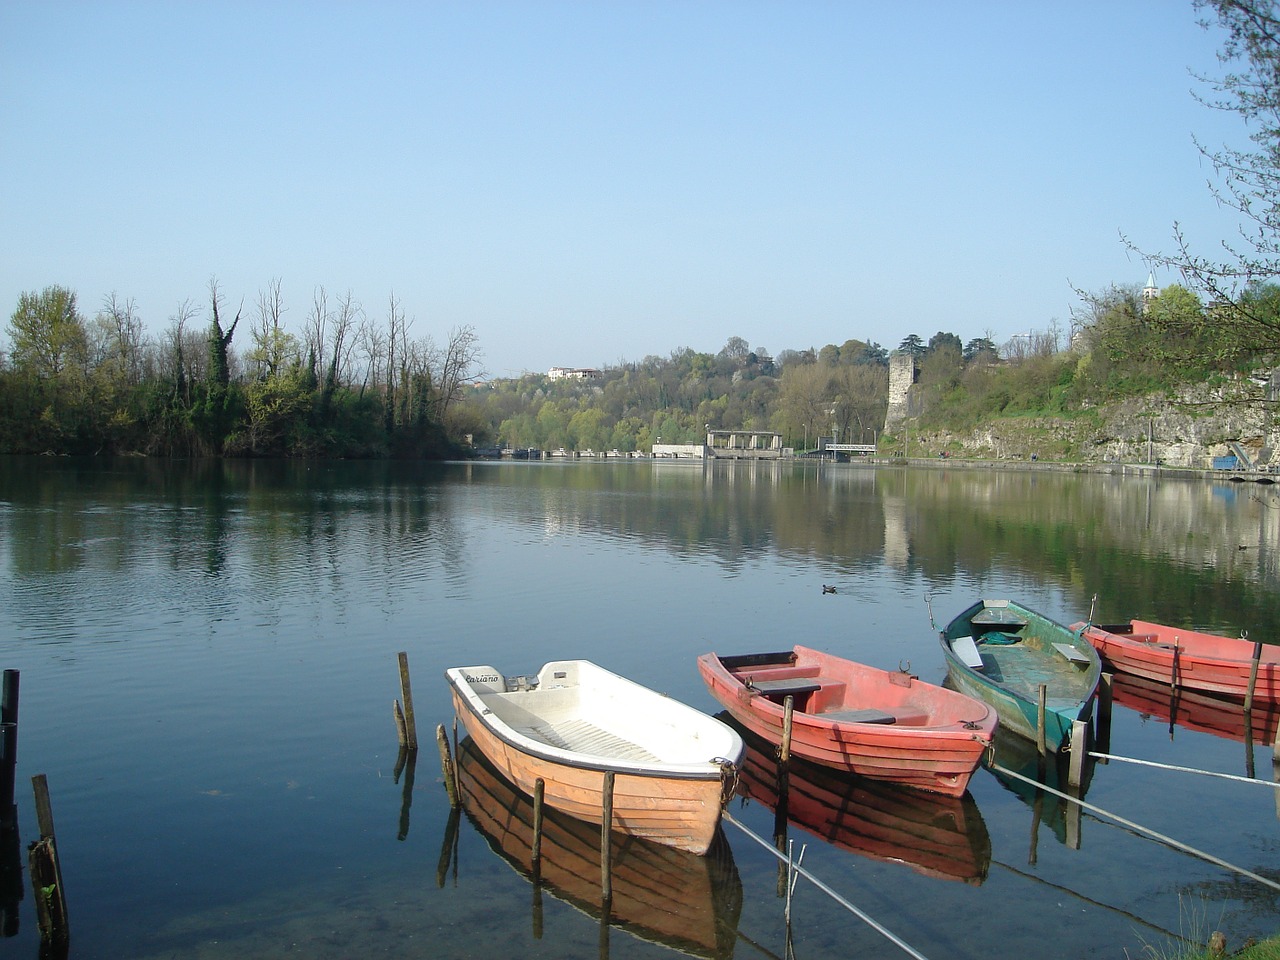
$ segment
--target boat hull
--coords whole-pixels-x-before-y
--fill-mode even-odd
[[[603,823],[607,773],[613,775],[611,830],[661,843],[700,855],[705,854],[715,836],[743,749],[737,734],[698,711],[623,680],[631,699],[620,701],[620,710],[649,710],[640,720],[657,726],[702,726],[707,744],[705,758],[697,762],[663,762],[659,759],[637,760],[537,743],[502,723],[500,712],[509,706],[494,699],[478,693],[469,677],[490,678],[503,682],[490,668],[457,668],[448,672],[455,712],[478,749],[501,774],[527,794],[533,794],[539,780],[543,783],[545,804],[591,824]],[[638,700],[629,688],[641,691]]]
[[[1116,671],[1167,685],[1214,695],[1244,699],[1248,692],[1252,668],[1253,642],[1246,639],[1226,637],[1136,620],[1119,628],[1082,623],[1074,625]],[[1280,647],[1263,644],[1261,650],[1254,690],[1254,700],[1280,704]]]
[[[1069,744],[1074,723],[1090,717],[1101,674],[1101,662],[1096,650],[1076,633],[1034,611],[1007,600],[981,600],[965,610],[939,633],[948,672],[948,682],[957,690],[992,705],[1003,729],[1033,740],[1039,736],[1039,686],[1046,687],[1044,732],[1047,749],[1058,751]],[[973,647],[966,657],[964,646]]]
[[[802,685],[819,687],[793,696],[790,753],[831,769],[950,796],[962,796],[992,737],[997,717],[986,705],[902,673],[892,673],[838,658],[801,645],[783,654],[736,658],[707,654],[698,659],[699,670],[710,692],[744,728],[776,746],[783,742],[785,719],[785,687],[768,690],[769,683],[786,685],[792,675]],[[840,719],[851,714],[879,713],[880,719],[863,721]],[[758,663],[762,656],[789,657],[789,663]]]

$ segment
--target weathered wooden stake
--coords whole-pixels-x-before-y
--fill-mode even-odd
[[[1113,686],[1114,676],[1110,673],[1102,673],[1098,690],[1098,700],[1097,715],[1098,719],[1097,734],[1100,752],[1106,753],[1110,752],[1110,743],[1113,707]]]
[[[399,746],[406,751],[408,747],[408,738],[405,717],[398,699],[393,702],[393,718],[396,726]]]
[[[1038,694],[1037,723],[1037,748],[1039,756],[1043,759],[1047,756],[1046,720],[1047,700],[1047,684],[1040,684]]]
[[[457,807],[460,801],[458,790],[456,771],[444,726],[441,724],[437,726],[436,737],[440,754],[442,771],[451,807]]]
[[[0,690],[0,722],[8,722],[17,723],[18,717],[19,671],[7,668],[3,673],[3,684]]]
[[[613,812],[613,798],[615,775],[614,771],[608,771],[604,774],[602,803],[601,846],[602,895],[606,917],[612,898],[611,858],[612,848],[611,839]]]
[[[3,684],[0,693],[0,828],[16,828],[16,809],[15,800],[16,778],[19,671],[7,668],[3,673]]]
[[[544,779],[539,777],[535,780],[533,796],[533,829],[531,853],[531,869],[536,880],[540,875],[541,848],[544,813],[544,803],[545,783]]]
[[[1068,786],[1078,789],[1083,783],[1085,766],[1088,750],[1088,722],[1077,719],[1073,723],[1070,750],[1070,759],[1068,775]]]
[[[1247,719],[1251,721],[1251,715],[1262,649],[1262,642],[1254,642],[1253,647],[1249,679],[1244,702],[1244,711]]]
[[[784,715],[782,739],[779,754],[780,762],[785,766],[789,761],[793,722],[794,700],[792,695],[787,695],[784,700]]]
[[[69,927],[64,890],[56,848],[56,838],[46,776],[41,773],[32,779],[40,839],[30,844],[28,862],[41,938],[47,944],[60,946],[69,943]]]
[[[406,652],[399,652],[398,657],[401,691],[406,730],[406,745],[411,749],[416,749],[418,745],[417,739],[408,663]]]

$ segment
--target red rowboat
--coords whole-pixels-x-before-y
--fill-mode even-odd
[[[1244,638],[1232,638],[1135,620],[1127,624],[1103,626],[1083,623],[1072,626],[1072,631],[1083,627],[1083,635],[1116,671],[1184,689],[1243,699],[1247,693],[1252,666],[1254,642]],[[1254,695],[1254,701],[1280,702],[1280,646],[1262,644]]]
[[[698,659],[699,672],[713,695],[746,729],[778,746],[783,739],[785,697],[794,698],[790,748],[795,756],[848,773],[898,783],[949,796],[961,796],[992,738],[997,716],[987,704],[951,690],[923,682],[904,671],[889,672],[797,645],[792,651],[731,657],[706,654]]]

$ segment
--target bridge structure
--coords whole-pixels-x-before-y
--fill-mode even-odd
[[[865,455],[874,455],[877,451],[876,444],[856,444],[827,442],[820,448],[824,451],[830,451],[836,453],[855,453]]]

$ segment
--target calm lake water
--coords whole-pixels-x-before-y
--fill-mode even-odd
[[[29,779],[48,775],[77,958],[436,957],[671,957],[670,941],[699,956],[782,957],[787,949],[775,859],[731,824],[714,864],[659,863],[656,914],[608,926],[569,877],[537,888],[486,837],[520,805],[510,796],[451,820],[431,731],[452,718],[442,673],[449,666],[489,663],[505,673],[533,672],[546,660],[584,657],[713,713],[693,661],[706,650],[741,654],[805,643],[939,683],[945,671],[928,607],[940,626],[978,596],[1011,596],[1065,623],[1085,618],[1095,593],[1100,621],[1139,617],[1274,640],[1280,633],[1280,493],[1255,484],[1042,473],[840,466],[671,463],[469,465],[204,463],[0,458],[0,667],[21,671],[18,797],[22,857],[36,830]],[[791,826],[805,867],[928,958],[1133,957],[1173,935],[1226,931],[1230,946],[1280,930],[1276,891],[1151,840],[1092,811],[1070,819],[1061,803],[979,770],[964,801],[944,804],[837,783],[853,825],[834,844]],[[1173,726],[1161,700],[1132,691],[1115,710],[1112,753],[1263,779],[1251,784],[1115,762],[1095,768],[1086,801],[1266,877],[1279,879],[1280,822],[1268,739],[1249,751],[1241,738],[1205,730],[1203,715]],[[905,956],[904,952],[803,880],[793,902],[794,954],[801,959]],[[422,751],[414,768],[396,773],[397,652],[408,652]],[[38,938],[30,888],[8,911],[4,956],[37,957]],[[710,936],[662,931],[661,916],[705,899]],[[734,818],[769,838],[774,814],[759,795],[731,805]]]

